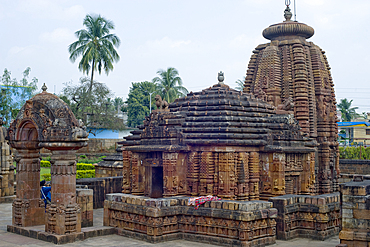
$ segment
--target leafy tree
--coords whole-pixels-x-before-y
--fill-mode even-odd
[[[91,68],[91,76],[90,85],[87,91],[90,93],[92,89],[93,85],[94,71],[98,71],[100,75],[103,68],[105,72],[108,76],[109,71],[113,70],[113,62],[118,62],[120,57],[114,47],[119,47],[120,43],[120,39],[114,34],[109,32],[115,28],[113,22],[104,18],[99,15],[86,15],[82,24],[87,28],[74,32],[78,39],[78,40],[71,44],[68,49],[70,54],[70,59],[73,63],[80,56],[82,56],[81,60],[79,64],[79,69],[88,75]]]
[[[89,132],[95,135],[102,129],[109,129],[118,130],[126,128],[123,122],[124,121],[116,116],[116,111],[113,104],[112,94],[108,87],[105,84],[94,81],[90,92],[91,82],[89,78],[85,77],[80,79],[79,83],[73,86],[72,82],[66,83],[62,91],[60,98],[64,100],[71,108],[77,119],[82,119],[85,124],[88,128]]]
[[[129,92],[128,98],[126,102],[127,107],[123,107],[122,111],[127,111],[128,120],[127,121],[127,125],[131,127],[135,127],[143,123],[145,116],[149,115],[150,93],[157,92],[156,89],[157,88],[155,83],[146,81],[141,82],[133,82]],[[154,109],[155,105],[153,93],[152,95],[152,109]]]
[[[124,102],[122,98],[118,97],[117,97],[115,98],[114,98],[113,102],[114,108],[116,111],[118,113],[120,109],[124,104]]]
[[[23,73],[23,78],[18,82],[16,78],[11,79],[11,72],[5,68],[3,74],[0,79],[3,85],[0,89],[0,116],[4,116],[5,126],[9,126],[11,119],[14,119],[17,115],[19,111],[26,101],[35,95],[37,88],[38,79],[34,77],[31,81],[28,80],[31,69],[28,66]]]
[[[169,103],[173,102],[176,98],[182,97],[187,95],[188,91],[185,87],[182,86],[182,81],[177,70],[174,68],[170,67],[166,69],[168,70],[159,70],[157,71],[158,77],[153,78],[152,82],[157,83],[158,91],[162,98],[166,100]]]
[[[244,86],[245,76],[243,80],[239,79],[236,81],[234,82],[238,85],[235,87],[236,90],[243,91],[244,87]]]
[[[342,98],[340,102],[337,106],[338,108],[341,112],[342,117],[342,121],[349,122],[353,119],[359,116],[360,115],[356,113],[356,109],[357,111],[358,107],[351,107],[352,102],[353,100],[348,101],[345,97],[343,100]]]

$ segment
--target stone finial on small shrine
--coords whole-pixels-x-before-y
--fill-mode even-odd
[[[46,92],[47,88],[46,84],[44,83],[41,89],[42,89],[43,92]]]
[[[286,20],[286,21],[290,21],[292,16],[292,13],[290,12],[291,10],[289,7],[289,6],[291,2],[290,0],[285,0],[285,2],[286,8],[284,12],[284,16]]]
[[[223,84],[224,78],[224,74],[221,70],[218,74],[218,78],[219,84]]]

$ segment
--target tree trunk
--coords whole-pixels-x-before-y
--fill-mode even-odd
[[[93,84],[94,69],[95,61],[93,58],[92,65],[92,69],[91,80],[89,90],[88,96],[89,94],[90,96],[92,88]]]

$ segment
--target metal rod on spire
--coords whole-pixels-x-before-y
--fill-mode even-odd
[[[285,0],[285,4],[287,7],[291,4],[291,0]]]
[[[296,1],[294,0],[294,21],[296,21]]]

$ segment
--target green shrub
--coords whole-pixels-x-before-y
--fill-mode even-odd
[[[41,160],[40,162],[40,166],[43,167],[50,167],[51,165],[50,161],[45,160]]]
[[[91,164],[97,163],[103,160],[103,158],[107,157],[105,156],[97,157],[90,159],[86,158],[87,157],[85,155],[81,155],[78,159],[78,163],[82,163]],[[83,158],[81,157],[85,157],[85,158]]]
[[[51,181],[51,174],[43,174],[42,173],[41,178],[40,180]]]
[[[51,156],[45,156],[47,157],[42,157],[42,160],[46,161],[50,161],[51,160]]]
[[[77,170],[76,179],[85,178],[95,178],[95,170]]]
[[[81,163],[77,163],[76,166],[77,170],[95,170],[95,166],[92,164]]]
[[[363,159],[370,160],[370,147],[364,148],[366,147],[361,146],[359,147],[339,147],[340,159]],[[361,158],[360,155],[360,148],[361,150]]]

